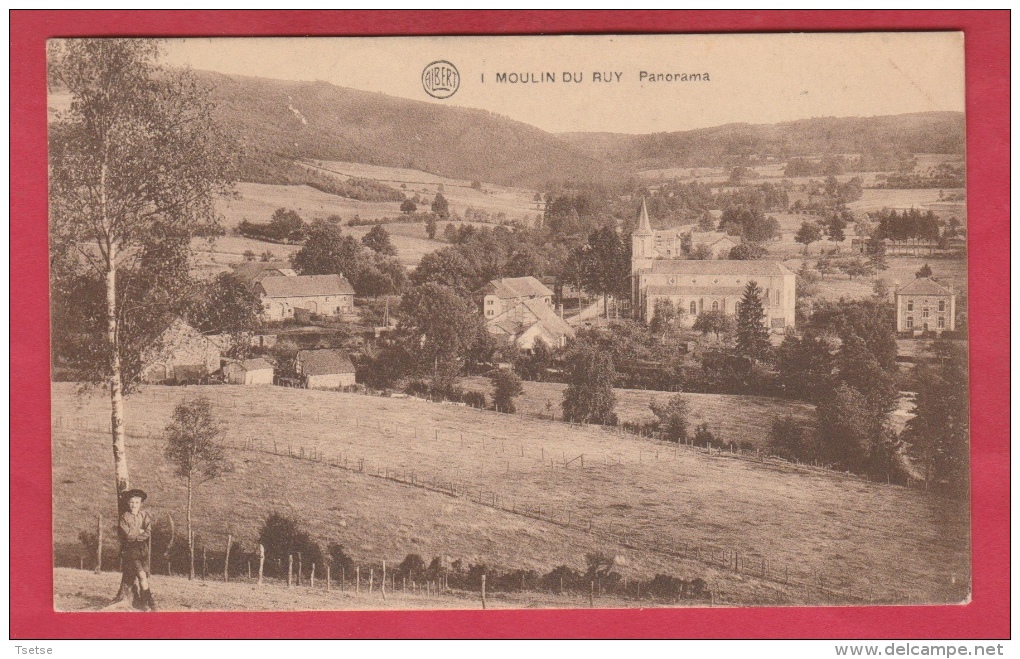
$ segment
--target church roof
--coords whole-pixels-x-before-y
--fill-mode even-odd
[[[741,286],[681,286],[657,285],[649,285],[646,290],[647,295],[652,296],[740,296],[744,293],[745,288]]]
[[[925,277],[916,279],[897,291],[897,294],[945,296],[952,295],[952,291],[933,280]]]
[[[642,202],[639,221],[639,226],[633,235],[646,236],[654,235],[651,228],[645,200],[643,198]]]
[[[646,271],[656,274],[703,275],[783,276],[795,274],[781,262],[772,260],[670,260],[655,260]]]

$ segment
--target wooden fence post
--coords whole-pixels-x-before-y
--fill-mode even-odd
[[[310,579],[310,583],[309,587],[314,590],[315,572],[315,563],[312,563],[311,568]]]
[[[207,575],[207,548],[203,545],[202,556],[202,579],[205,580]]]
[[[259,556],[258,579],[258,585],[262,585],[263,575],[263,571],[265,555],[265,551],[264,547],[261,543],[259,546]]]
[[[224,583],[228,582],[229,578],[229,556],[232,543],[232,535],[228,533],[228,536],[226,545],[226,549],[224,567]]]
[[[98,574],[101,572],[102,560],[103,533],[102,526],[102,516],[101,513],[97,515],[97,540],[96,563],[95,573]]]
[[[371,595],[373,590],[374,582],[374,568],[370,568],[369,582],[368,587],[368,594]]]
[[[589,603],[590,608],[594,608],[594,599],[595,583],[593,579],[590,584]]]
[[[342,570],[341,575],[341,580],[340,585],[341,589],[341,593],[345,593],[345,567],[342,566],[341,569]]]
[[[289,553],[288,558],[287,586],[288,588],[292,587],[293,571],[293,555]]]
[[[386,564],[385,559],[382,563],[382,582],[381,589],[382,599],[385,600],[386,598]]]
[[[481,598],[482,606],[483,610],[486,609],[486,575],[483,574],[481,578]]]
[[[326,569],[326,591],[329,592],[331,591],[331,572],[330,565],[327,564]]]
[[[357,567],[356,568],[356,594],[360,594],[360,566],[359,566]]]
[[[297,552],[297,571],[296,580],[297,586],[302,586],[302,557],[301,552]]]

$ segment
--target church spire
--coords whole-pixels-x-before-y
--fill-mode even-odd
[[[642,197],[642,202],[638,229],[634,233],[633,235],[653,235],[648,214],[647,211],[645,199]]]

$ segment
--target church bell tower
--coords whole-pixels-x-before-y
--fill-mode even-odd
[[[651,267],[654,259],[654,234],[651,228],[645,200],[642,199],[638,229],[632,235],[632,257],[631,274],[632,296],[632,308],[636,318],[643,317],[644,302],[642,293],[643,289],[640,272]]]
[[[640,211],[639,226],[632,236],[632,274],[638,270],[650,267],[654,256],[654,234],[650,226],[645,200],[643,198]]]

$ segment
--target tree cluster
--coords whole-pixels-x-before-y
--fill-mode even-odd
[[[878,224],[871,236],[876,239],[888,238],[894,240],[918,239],[937,240],[940,235],[940,222],[938,216],[932,211],[922,211],[916,208],[912,208],[901,212],[891,209],[886,209],[870,214],[870,219]]]
[[[242,236],[262,241],[291,244],[297,244],[305,241],[307,225],[297,212],[290,209],[278,208],[273,214],[268,223],[257,223],[251,222],[246,219],[238,224],[237,231]]]
[[[406,276],[403,266],[394,258],[368,248],[352,236],[343,235],[338,225],[324,221],[316,221],[308,228],[308,239],[303,247],[291,256],[291,264],[298,273],[304,275],[338,274],[344,276],[352,285],[357,295],[374,297],[382,295],[399,293],[404,288]],[[378,234],[368,242],[377,247],[385,245]]]

